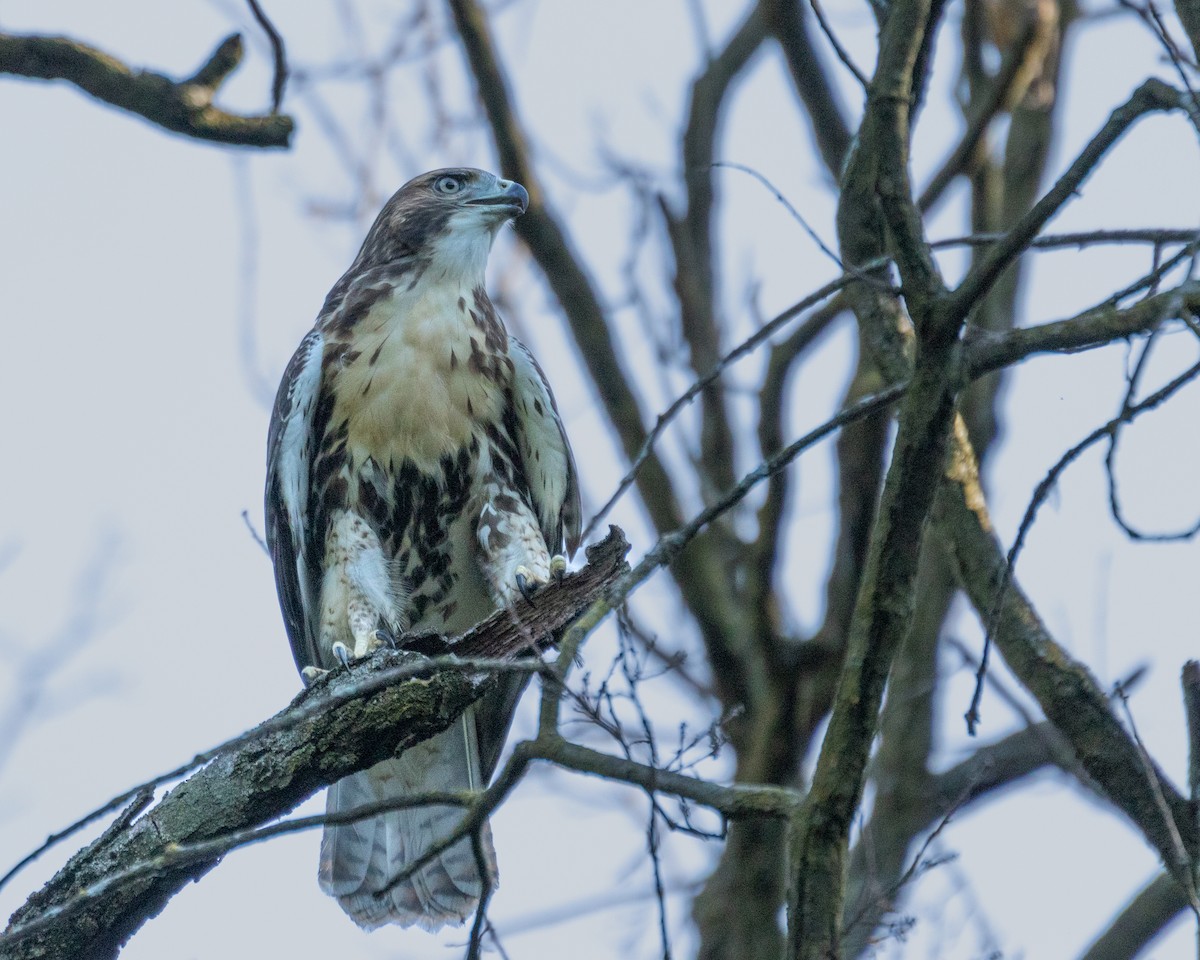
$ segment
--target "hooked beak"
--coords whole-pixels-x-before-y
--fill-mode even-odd
[[[529,196],[525,188],[520,184],[514,181],[504,180],[497,180],[497,186],[500,192],[468,201],[468,205],[498,206],[506,208],[512,217],[519,216],[526,211],[529,201]]]

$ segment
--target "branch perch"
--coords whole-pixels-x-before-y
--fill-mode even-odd
[[[324,786],[441,732],[489,687],[490,679],[475,679],[460,666],[430,671],[429,661],[413,662],[414,653],[381,650],[369,659],[328,675],[300,694],[286,709],[259,727],[264,732],[215,757],[131,825],[121,821],[77,854],[14,914],[0,942],[0,953],[8,960],[31,958],[114,958],[126,940],[188,882],[200,878],[220,860],[219,853],[203,861],[180,863],[171,856],[180,847],[229,836],[280,817]],[[451,651],[457,656],[513,659],[532,648],[544,647],[626,571],[627,542],[614,527],[604,541],[588,549],[589,566],[539,593],[535,603],[498,611],[451,646],[434,634],[412,639],[421,650]],[[162,867],[91,894],[112,875],[147,861],[157,861]],[[397,683],[396,673],[413,678]]]

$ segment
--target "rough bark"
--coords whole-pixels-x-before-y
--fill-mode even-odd
[[[33,79],[67,81],[100,101],[135,114],[167,130],[194,138],[223,144],[263,148],[288,148],[294,125],[291,117],[275,112],[259,116],[243,116],[220,109],[212,102],[222,85],[243,60],[243,41],[237,33],[224,39],[194,75],[178,81],[153,71],[134,69],[114,57],[91,46],[63,37],[0,34],[0,73]]]
[[[75,856],[14,914],[0,944],[5,959],[50,958],[99,960],[116,956],[123,944],[145,921],[159,913],[182,886],[205,875],[220,860],[219,840],[282,816],[324,786],[443,731],[488,688],[490,681],[452,667],[413,678],[414,669],[425,672],[419,654],[383,649],[345,671],[334,671],[301,693],[289,706],[170,791],[159,803],[130,824],[120,821]],[[446,650],[461,658],[511,659],[545,646],[628,570],[623,560],[629,545],[614,527],[605,541],[588,549],[588,567],[538,594],[535,603],[499,611],[452,645],[431,634],[411,644],[430,651]],[[218,841],[217,851],[203,845],[210,841]]]

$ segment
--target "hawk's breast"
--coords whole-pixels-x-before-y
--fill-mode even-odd
[[[507,340],[491,335],[481,314],[474,290],[451,284],[430,285],[419,283],[410,291],[402,284],[380,300],[331,346],[329,385],[336,399],[331,423],[347,425],[346,450],[352,460],[361,464],[369,456],[386,471],[396,469],[407,459],[424,472],[435,472],[443,456],[457,454],[484,428],[501,420],[512,366],[506,355]]]

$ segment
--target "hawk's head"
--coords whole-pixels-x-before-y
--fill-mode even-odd
[[[475,168],[444,168],[422,174],[402,186],[384,206],[368,233],[358,257],[359,269],[408,257],[424,258],[448,271],[482,274],[488,252],[499,228],[506,222],[524,213],[529,201],[528,192],[519,184]]]

